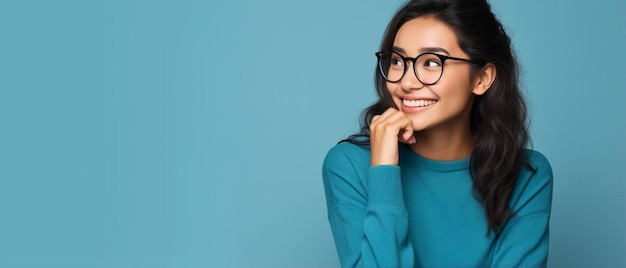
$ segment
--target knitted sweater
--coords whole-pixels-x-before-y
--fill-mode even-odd
[[[502,226],[498,235],[489,230],[483,207],[473,194],[469,158],[455,161],[435,161],[419,156],[403,144],[399,145],[399,166],[389,165],[370,167],[370,146],[359,146],[346,141],[335,146],[328,152],[323,165],[323,175],[329,220],[342,267],[539,267],[546,267],[549,243],[549,223],[552,194],[552,170],[546,158],[536,151],[527,150],[530,168],[522,168],[510,199],[509,206],[514,214]]]

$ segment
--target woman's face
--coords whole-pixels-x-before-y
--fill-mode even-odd
[[[417,78],[413,70],[413,63],[408,63],[407,70],[403,78],[395,83],[386,82],[387,88],[396,106],[413,121],[414,130],[419,131],[435,128],[446,127],[469,127],[469,117],[473,101],[472,82],[470,75],[471,65],[467,62],[447,59],[444,63],[443,73],[439,81],[432,85],[424,85]],[[392,49],[405,57],[414,58],[425,52],[432,52],[443,55],[467,59],[468,55],[458,46],[457,38],[453,30],[444,23],[432,17],[420,17],[409,21],[402,25],[396,35]]]

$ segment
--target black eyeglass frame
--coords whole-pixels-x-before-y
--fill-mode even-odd
[[[378,70],[385,80],[391,83],[396,83],[403,79],[406,74],[408,64],[406,63],[409,61],[413,63],[412,66],[413,71],[416,77],[422,84],[427,85],[434,85],[440,80],[443,75],[445,63],[446,60],[453,60],[462,61],[470,63],[481,66],[484,65],[484,62],[468,59],[460,58],[438,54],[433,52],[428,52],[420,54],[416,57],[404,57],[398,52],[390,50],[392,51],[381,51],[374,53],[377,57]],[[439,77],[432,83],[424,83],[420,78],[416,71],[415,66],[417,59],[424,55],[433,55],[438,57],[441,61],[441,71]],[[400,56],[404,63],[404,68],[403,73],[400,78],[394,81],[387,78],[382,68],[381,63],[381,58],[384,53],[394,53]]]

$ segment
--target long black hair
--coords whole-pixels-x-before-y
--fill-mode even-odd
[[[485,94],[475,96],[469,125],[473,135],[473,151],[471,155],[470,167],[475,195],[484,207],[489,228],[496,232],[505,220],[512,215],[508,203],[520,170],[528,164],[525,149],[529,139],[527,127],[526,105],[519,88],[519,67],[512,50],[511,41],[486,0],[412,0],[399,9],[388,25],[379,50],[384,51],[392,49],[396,33],[405,22],[422,16],[431,16],[445,23],[453,29],[456,34],[460,48],[474,61],[494,64],[496,71],[496,79]],[[361,119],[361,130],[359,134],[353,135],[343,140],[362,145],[370,141],[361,137],[369,137],[369,127],[373,116],[380,114],[390,107],[395,107],[386,85],[386,81],[376,68],[375,79],[378,101],[364,110]],[[473,65],[473,73],[482,67]]]

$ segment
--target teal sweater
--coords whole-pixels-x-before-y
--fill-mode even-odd
[[[456,161],[433,161],[417,155],[402,143],[399,148],[399,166],[382,166],[370,167],[370,146],[360,146],[344,141],[332,148],[324,159],[323,174],[329,220],[342,267],[546,267],[549,243],[548,235],[552,193],[552,170],[546,158],[538,152],[528,150],[531,169],[524,167],[519,176],[509,203],[514,215],[505,222],[499,234],[489,231],[484,209],[473,195],[468,158]]]

